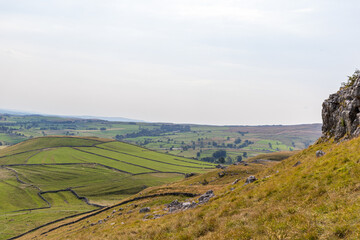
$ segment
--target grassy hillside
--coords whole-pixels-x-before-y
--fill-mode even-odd
[[[48,137],[34,138],[4,149],[0,151],[0,219],[2,224],[6,225],[6,231],[0,232],[0,239],[5,239],[10,236],[14,236],[53,220],[81,213],[115,203],[126,197],[133,195],[147,188],[183,179],[186,173],[204,173],[214,168],[214,165],[194,160],[156,152],[129,144],[106,139],[52,136]],[[24,220],[24,213],[26,213],[26,220],[21,227],[17,226]]]
[[[224,178],[217,175],[221,170],[194,177],[166,186],[149,188],[142,192],[142,196],[156,192],[168,192],[181,190],[187,192],[202,193],[209,189],[213,189],[216,196],[207,203],[193,209],[172,213],[153,220],[151,216],[164,213],[164,204],[169,203],[177,197],[163,197],[139,200],[134,202],[117,206],[99,214],[71,224],[62,226],[65,222],[57,224],[60,228],[52,230],[56,225],[47,227],[28,235],[22,239],[206,239],[360,239],[360,167],[359,163],[360,147],[360,137],[340,144],[330,142],[317,144],[280,162],[272,162],[268,165],[252,164],[245,166],[230,166]],[[250,175],[255,175],[259,180],[244,186],[245,178]],[[151,211],[147,213],[139,213],[139,209],[145,206],[151,207]],[[325,155],[321,157],[315,157],[318,150],[325,151]],[[121,215],[112,213],[120,207],[124,208]],[[99,224],[91,224],[105,218],[109,220]],[[235,179],[242,179],[236,185],[230,183]],[[209,179],[207,185],[200,184],[205,178]],[[46,235],[40,234],[47,231]]]

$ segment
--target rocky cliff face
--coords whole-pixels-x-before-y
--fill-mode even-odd
[[[324,101],[323,106],[322,112],[323,124],[322,130],[323,134],[323,138],[328,139],[334,137],[336,141],[343,139],[349,139],[360,135],[360,76],[359,72],[355,72],[355,74],[351,77],[349,77],[349,82],[343,85],[337,93],[330,95],[328,99]]]

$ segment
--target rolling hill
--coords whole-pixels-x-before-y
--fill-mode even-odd
[[[156,152],[130,144],[111,140],[91,137],[71,137],[53,136],[47,137],[34,138],[6,148],[0,151],[0,223],[7,228],[0,230],[0,239],[5,239],[22,233],[46,223],[62,218],[93,211],[115,203],[144,189],[182,179],[186,173],[204,173],[214,168],[212,164]]]

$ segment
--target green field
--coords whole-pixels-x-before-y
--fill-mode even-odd
[[[101,143],[104,142],[99,140],[93,139],[78,138],[70,137],[48,137],[46,138],[39,138],[35,141],[25,141],[15,146],[11,147],[9,147],[0,152],[0,156],[9,155],[14,155],[12,154],[23,152],[30,151],[47,148],[51,148],[71,146],[92,146],[92,145]]]
[[[0,133],[0,137],[1,141],[7,143],[11,145],[14,144],[18,143],[27,139],[26,137],[21,136],[11,135],[4,133]]]
[[[71,118],[52,117],[36,115],[22,116],[16,115],[0,114],[0,145],[11,145],[33,137],[56,135],[89,137],[94,136],[113,140],[115,139],[128,142],[158,151],[188,158],[196,158],[200,160],[206,157],[211,157],[214,152],[220,149],[227,151],[227,163],[232,163],[236,161],[237,156],[244,156],[250,157],[265,153],[284,151],[301,150],[314,143],[321,135],[321,124],[311,124],[288,126],[275,125],[273,126],[214,126],[187,124],[153,123],[137,122],[112,122],[101,120],[87,119],[87,120]],[[248,146],[243,144],[247,141],[251,142]]]
[[[7,169],[0,168],[0,209],[1,213],[21,210],[22,209],[45,207],[48,205],[37,196],[38,190],[28,185],[25,185],[18,182],[13,172]]]
[[[28,211],[20,211],[16,212],[0,211],[0,225],[2,226],[0,230],[0,239],[7,239],[15,236],[52,221],[65,217],[83,213],[93,210],[96,210],[97,208],[87,205],[83,201],[79,200],[73,195],[68,192],[59,192],[61,193],[45,194],[44,193],[44,197],[51,203],[52,207],[47,209],[43,209]],[[25,202],[26,198],[21,200]]]
[[[98,138],[60,137],[48,137],[34,138],[4,149],[0,151],[0,224],[6,225],[6,229],[0,232],[0,239],[5,239],[11,236],[15,236],[42,224],[64,217],[84,212],[113,204],[123,199],[139,192],[146,188],[176,181],[184,178],[184,173],[202,173],[214,168],[215,165],[199,161],[156,152],[127,143]],[[85,201],[76,198],[72,191],[79,196],[84,197],[91,203],[99,206],[88,205]]]

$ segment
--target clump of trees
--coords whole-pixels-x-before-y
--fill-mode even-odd
[[[228,155],[227,154],[226,150],[219,150],[215,152],[211,155],[215,158],[218,159],[222,157],[224,158]]]
[[[163,132],[190,132],[191,130],[190,126],[186,125],[170,124],[164,124],[160,126],[160,130]]]
[[[242,135],[243,137],[244,135],[250,133],[248,131],[244,132],[242,131],[238,131],[238,133]]]
[[[127,138],[134,138],[146,136],[160,136],[166,133],[171,132],[190,132],[191,130],[190,126],[186,125],[170,124],[163,124],[158,128],[151,129],[143,128],[139,129],[139,131],[122,135],[117,135],[116,134],[115,139],[120,140]]]
[[[234,142],[235,144],[239,144],[243,141],[239,138],[238,138],[237,139],[236,138]]]
[[[211,162],[211,163],[215,162],[215,158],[213,157],[205,157],[200,159],[202,160],[200,161]]]
[[[245,140],[242,144],[238,146],[239,150],[240,148],[244,148],[252,144],[254,144],[254,142],[247,140]]]
[[[227,155],[227,154],[226,150],[219,150],[215,152],[212,155],[212,157],[205,157],[200,159],[203,161],[209,162],[213,163],[216,162],[221,163],[225,163],[225,159]]]
[[[16,132],[17,129],[13,128],[10,127],[0,126],[0,133],[6,133],[8,135],[13,136],[24,137],[24,134]]]

